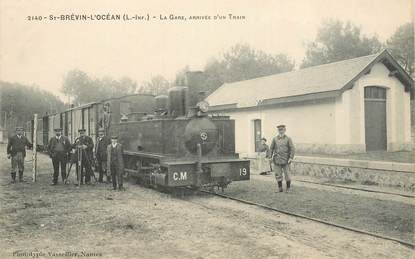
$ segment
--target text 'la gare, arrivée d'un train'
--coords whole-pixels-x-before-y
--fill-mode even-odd
[[[147,14],[143,15],[135,14],[113,14],[109,13],[105,14],[78,14],[73,13],[69,14],[64,14],[54,15],[52,14],[44,16],[40,15],[27,16],[27,20],[32,21],[40,21],[44,20],[53,21],[149,21],[153,20],[166,21],[187,21],[189,20],[193,21],[197,20],[201,21],[206,20],[245,20],[247,16],[241,15],[237,15],[230,13],[226,14],[204,15],[187,15],[165,14],[153,15]]]

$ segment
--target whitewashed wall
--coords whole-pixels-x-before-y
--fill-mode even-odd
[[[251,156],[255,154],[254,141],[254,125],[253,120],[260,119],[262,123],[262,136],[268,138],[268,144],[270,144],[272,137],[277,134],[276,124],[285,124],[287,127],[287,134],[292,138],[296,145],[301,150],[305,151],[314,147],[315,149],[326,144],[335,144],[336,135],[335,124],[335,103],[333,98],[332,100],[321,101],[298,105],[288,105],[275,107],[271,107],[252,110],[240,110],[236,112],[227,112],[235,122],[236,151],[245,156]]]
[[[364,86],[379,86],[387,88],[387,133],[388,151],[411,150],[410,93],[404,91],[404,86],[394,77],[389,77],[389,71],[383,64],[379,63],[372,68],[370,73],[361,77],[355,84],[353,88],[342,93],[339,97],[316,101],[255,108],[227,112],[223,112],[235,120],[236,151],[243,156],[254,156],[254,119],[260,119],[262,123],[262,136],[267,138],[270,145],[271,138],[277,134],[276,125],[281,124],[287,125],[287,135],[291,136],[298,150],[303,152],[326,153],[357,153],[366,151],[365,143]]]
[[[389,77],[389,70],[383,64],[379,63],[372,68],[370,73],[361,77],[355,84],[353,88],[343,93],[341,99],[336,101],[337,110],[349,110],[349,116],[343,115],[349,125],[349,129],[342,132],[343,134],[338,136],[338,143],[349,143],[355,146],[365,149],[364,92],[364,88],[368,86],[379,86],[387,89],[387,151],[411,150],[411,127],[410,104],[410,93],[405,91],[401,82],[396,77]],[[337,128],[347,123],[341,121],[337,121]],[[347,132],[351,133],[348,136]]]

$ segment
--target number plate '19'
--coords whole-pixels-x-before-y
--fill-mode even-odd
[[[245,176],[249,173],[248,172],[247,168],[240,168],[239,171],[239,175],[241,176]]]

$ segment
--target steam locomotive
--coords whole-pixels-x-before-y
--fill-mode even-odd
[[[235,126],[234,121],[224,116],[214,116],[208,115],[208,103],[201,101],[194,107],[188,107],[188,87],[174,87],[169,90],[168,96],[155,96],[155,114],[145,115],[136,121],[126,121],[111,125],[109,134],[116,134],[124,145],[126,171],[132,176],[137,178],[139,182],[154,186],[173,187],[188,187],[199,188],[205,186],[216,186],[224,188],[233,181],[250,180],[250,165],[249,160],[241,160],[235,152]]]
[[[144,185],[167,188],[188,187],[197,189],[203,187],[219,187],[224,188],[233,181],[250,180],[250,162],[239,158],[235,151],[235,122],[226,116],[216,116],[208,114],[208,103],[202,100],[192,107],[188,103],[188,87],[173,87],[169,91],[167,96],[133,95],[118,98],[114,98],[69,109],[61,113],[46,115],[39,119],[38,140],[45,145],[50,137],[54,128],[59,127],[63,128],[64,134],[74,141],[77,136],[77,129],[84,128],[94,140],[99,128],[105,128],[108,135],[117,135],[120,143],[124,146],[125,173]],[[32,138],[33,121],[29,121],[27,131],[28,138]],[[105,124],[105,107],[110,107],[109,115],[109,121]]]

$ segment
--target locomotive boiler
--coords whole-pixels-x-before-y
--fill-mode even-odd
[[[110,134],[117,135],[124,148],[125,171],[139,182],[151,186],[174,187],[190,187],[194,188],[218,186],[223,188],[233,181],[250,180],[250,165],[249,160],[240,159],[235,152],[235,125],[233,120],[226,116],[214,116],[208,115],[208,104],[204,101],[199,101],[195,107],[188,107],[188,87],[174,87],[169,90],[168,96],[155,96],[155,110],[153,114],[135,113],[128,116],[119,123],[112,124],[110,128]]]

